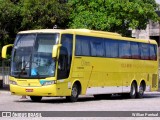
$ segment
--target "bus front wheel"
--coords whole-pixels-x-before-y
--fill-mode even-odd
[[[72,88],[71,95],[72,96],[66,96],[66,100],[70,102],[76,102],[78,99],[79,94],[80,94],[78,85],[76,84],[74,84]]]
[[[41,96],[30,96],[31,100],[34,102],[40,102],[42,98]]]

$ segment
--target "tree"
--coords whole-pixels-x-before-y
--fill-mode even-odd
[[[54,25],[56,25],[60,27],[60,28],[64,28],[67,26],[68,22],[68,18],[70,11],[70,7],[69,9],[68,5],[65,0],[64,1],[54,0],[0,0],[0,44],[0,48],[2,48],[2,46],[6,44],[13,43],[16,35],[18,31],[33,29],[37,29],[42,28],[44,29],[49,28],[53,28]]]
[[[70,18],[70,22],[69,26],[72,28],[85,28],[97,30],[109,31],[121,33],[122,35],[127,36],[128,30],[129,28],[136,29],[145,29],[147,24],[148,24],[149,20],[153,20],[154,21],[158,20],[158,16],[155,12],[156,4],[155,0],[69,0],[69,3],[72,7],[72,12]]]
[[[12,41],[15,36],[16,31],[17,33],[17,29],[19,26],[19,24],[18,24],[20,20],[19,13],[19,8],[13,4],[10,0],[0,0],[0,49],[4,44],[13,43]]]
[[[57,0],[21,0],[22,9],[21,10],[21,16],[23,17],[21,25],[21,29],[30,29],[47,28],[53,28],[54,25],[56,25],[62,28],[66,27],[66,23],[68,22],[69,8],[67,3],[62,3]]]

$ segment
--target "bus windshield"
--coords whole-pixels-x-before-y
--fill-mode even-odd
[[[59,36],[59,34],[55,34],[57,33],[53,34],[18,34],[15,41],[12,55],[11,70],[11,76],[24,78],[28,77],[33,78],[31,77],[42,78],[54,76],[55,72],[55,62],[52,58],[52,51],[53,45],[57,44]]]

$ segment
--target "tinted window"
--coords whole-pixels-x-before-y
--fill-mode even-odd
[[[140,59],[140,52],[138,43],[134,42],[131,42],[131,58],[134,59]]]
[[[149,58],[149,45],[144,43],[140,43],[141,55],[141,59],[148,60]]]
[[[119,41],[119,57],[122,58],[131,58],[131,53],[130,46],[130,42],[125,41],[121,42],[123,41]]]
[[[157,53],[156,46],[154,45],[150,45],[150,59],[152,60],[156,60],[157,59],[156,55],[157,57]]]
[[[72,57],[72,53],[73,39],[73,35],[69,34],[64,34],[63,36],[62,34],[62,39],[61,44],[62,42],[62,46],[66,48],[70,59],[71,55]]]
[[[73,39],[73,35],[69,34],[63,34],[62,36],[61,43],[62,45],[60,49],[60,53],[58,63],[58,79],[64,79],[69,77],[70,70],[72,57],[72,53]]]
[[[105,55],[104,51],[104,47],[103,40],[100,38],[91,38],[90,45],[91,43],[91,56],[100,56],[101,57]]]
[[[106,38],[102,38],[86,36],[77,35],[76,38],[76,48],[75,53],[76,55],[85,56],[92,56],[103,57],[114,58],[137,59],[150,60],[148,59],[155,60],[157,59],[157,50],[156,45],[151,45],[144,43],[132,42],[119,40]]]
[[[90,56],[90,42],[89,37],[85,36],[76,36],[76,55]]]
[[[105,42],[105,56],[107,57],[111,57],[111,53],[110,42],[112,40],[106,39]]]
[[[118,41],[114,40],[106,39],[105,42],[105,49],[106,57],[117,58],[118,56]]]

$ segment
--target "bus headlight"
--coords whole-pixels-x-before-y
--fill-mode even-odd
[[[51,85],[56,83],[57,82],[53,80],[51,81],[41,80],[40,82],[42,86]]]
[[[10,84],[17,85],[17,82],[10,80]]]

